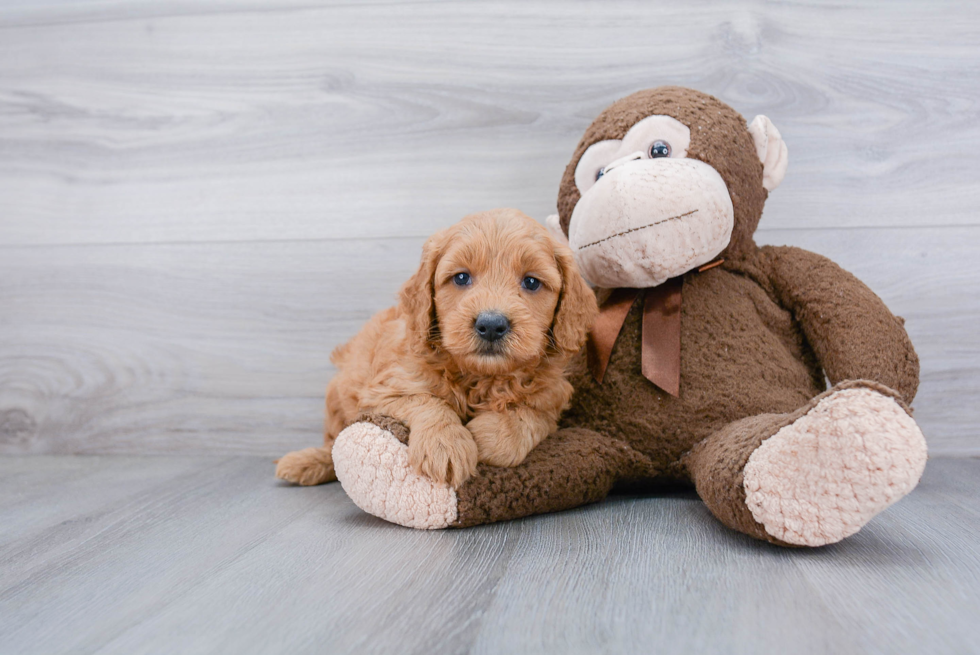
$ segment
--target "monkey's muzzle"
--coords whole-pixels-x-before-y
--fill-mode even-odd
[[[636,154],[617,160],[606,166],[596,183],[585,192],[574,209],[569,226],[569,242],[585,278],[600,287],[611,288],[625,287],[642,288],[657,286],[667,280],[712,260],[728,245],[734,224],[734,209],[726,186],[721,176],[713,167],[698,160],[665,158],[641,159]]]

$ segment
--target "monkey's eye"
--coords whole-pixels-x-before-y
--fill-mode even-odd
[[[651,158],[656,158],[669,157],[671,152],[670,144],[661,140],[657,140],[650,146],[649,154]]]
[[[540,288],[541,284],[540,280],[536,278],[529,276],[525,276],[522,281],[522,288],[529,291],[536,291]]]
[[[459,287],[463,287],[467,286],[471,284],[471,277],[469,273],[465,272],[461,272],[453,275],[453,281],[455,285]]]

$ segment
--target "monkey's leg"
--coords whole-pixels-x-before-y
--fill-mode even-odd
[[[407,429],[381,417],[372,417],[349,426],[338,438],[334,451],[338,477],[351,499],[363,510],[388,521],[409,527],[424,529],[471,526],[566,509],[597,501],[605,497],[617,479],[644,468],[643,457],[625,445],[588,430],[570,429],[561,430],[542,441],[519,466],[511,468],[480,465],[476,473],[457,489],[416,474],[408,464],[406,441],[408,437]]]
[[[478,473],[458,490],[458,517],[452,527],[464,527],[568,509],[603,500],[619,478],[640,477],[652,467],[644,456],[622,442],[583,428],[566,428],[553,433],[534,448],[520,465],[513,467],[478,466]]]
[[[731,424],[696,445],[683,460],[700,495],[714,515],[725,525],[754,537],[782,545],[817,546],[834,543],[859,531],[872,517],[908,493],[917,484],[926,462],[926,444],[921,433],[896,392],[874,383],[856,381],[839,384],[792,414],[753,416]]]

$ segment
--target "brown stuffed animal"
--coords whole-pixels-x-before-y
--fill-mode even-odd
[[[788,155],[778,131],[764,115],[748,124],[735,110],[709,95],[683,88],[666,87],[638,92],[607,108],[584,133],[561,182],[557,217],[549,218],[549,227],[568,242],[585,277],[596,286],[602,312],[572,379],[576,393],[560,428],[515,468],[484,467],[460,488],[453,489],[410,474],[403,465],[405,430],[380,417],[348,427],[335,446],[337,474],[349,495],[365,510],[403,525],[429,528],[473,525],[573,507],[602,499],[618,481],[689,482],[719,520],[735,530],[782,545],[824,545],[851,535],[918,484],[926,459],[926,444],[908,409],[918,386],[918,360],[901,322],[867,286],[826,258],[794,247],[758,247],[752,239],[769,192],[781,182]]]

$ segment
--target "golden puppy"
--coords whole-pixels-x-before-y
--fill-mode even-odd
[[[331,454],[333,439],[363,411],[392,416],[410,426],[409,459],[416,471],[457,487],[473,473],[478,461],[497,466],[518,465],[541,440],[556,429],[558,418],[573,393],[563,374],[570,357],[579,350],[597,313],[595,295],[581,278],[568,247],[555,241],[541,225],[517,210],[503,209],[469,215],[457,224],[430,237],[423,247],[421,267],[400,291],[400,304],[375,315],[351,341],[335,350],[330,358],[339,370],[327,388],[325,446],[291,452],[278,461],[277,477],[306,486],[335,480]]]

